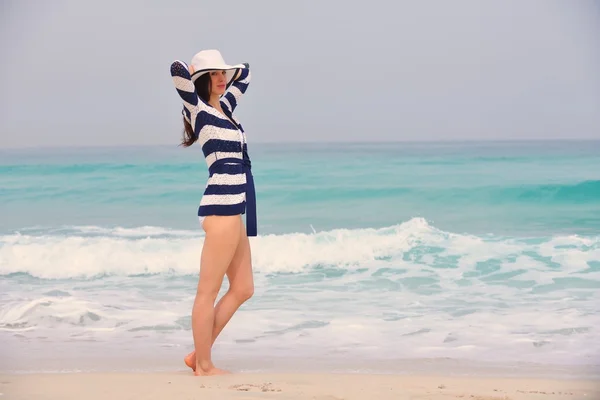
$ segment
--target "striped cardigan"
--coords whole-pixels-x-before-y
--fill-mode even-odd
[[[197,95],[186,64],[178,60],[171,64],[171,75],[178,94],[182,98],[184,107],[182,113],[184,117],[191,125],[198,142],[201,146],[209,171],[209,177],[198,210],[198,216],[246,214],[246,208],[252,208],[247,216],[247,224],[248,236],[256,236],[256,221],[254,184],[250,168],[250,161],[247,149],[246,135],[240,123],[233,113],[241,96],[246,92],[251,76],[248,64],[233,81],[219,102],[226,116]]]

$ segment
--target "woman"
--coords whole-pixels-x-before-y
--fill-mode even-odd
[[[190,66],[178,60],[171,64],[171,75],[178,93],[183,100],[184,137],[182,145],[187,147],[197,142],[201,145],[209,170],[209,178],[198,211],[201,225],[205,232],[205,238],[201,256],[200,276],[192,312],[192,327],[195,350],[185,357],[185,363],[194,370],[195,375],[210,375],[223,374],[228,372],[215,367],[211,359],[211,348],[217,337],[239,307],[253,295],[254,287],[252,272],[250,247],[248,236],[256,236],[256,213],[254,186],[247,149],[246,134],[233,112],[250,81],[249,64],[227,65],[218,50],[204,50],[195,55]],[[214,304],[225,274],[229,281],[229,289],[215,307]],[[245,230],[241,215],[245,213],[248,226]]]

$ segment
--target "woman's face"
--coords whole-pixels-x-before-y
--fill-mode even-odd
[[[210,71],[211,85],[211,95],[221,95],[225,93],[227,81],[226,76],[226,71]]]

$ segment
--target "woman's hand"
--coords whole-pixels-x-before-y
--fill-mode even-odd
[[[235,76],[233,80],[236,81],[240,76],[242,72],[242,69],[240,68],[239,67],[236,71],[236,72]],[[247,63],[243,63],[246,69],[249,69],[249,64]]]

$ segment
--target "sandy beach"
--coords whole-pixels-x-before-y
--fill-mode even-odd
[[[81,399],[95,400],[106,399],[224,399],[307,399],[316,400],[385,399],[406,400],[410,399],[523,400],[559,400],[600,400],[600,383],[591,381],[546,379],[428,376],[357,374],[236,374],[214,377],[195,377],[186,372],[170,373],[87,373],[4,375],[0,376],[0,391],[2,399],[18,400]]]

